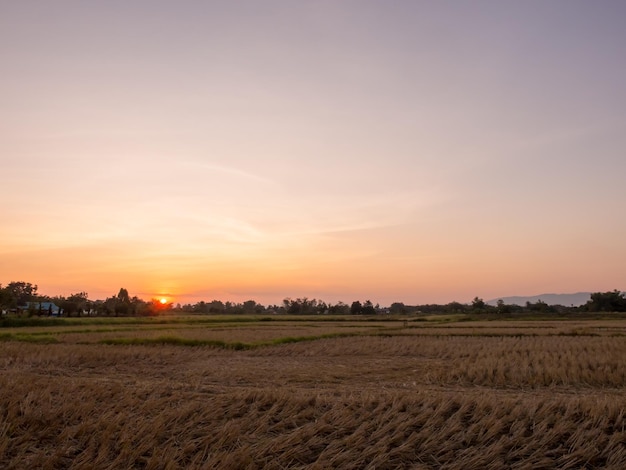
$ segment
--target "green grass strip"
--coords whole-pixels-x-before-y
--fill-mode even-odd
[[[294,337],[285,337],[272,340],[252,343],[234,342],[229,342],[218,340],[207,340],[189,339],[173,336],[162,336],[154,338],[118,338],[106,339],[99,341],[99,344],[117,345],[159,345],[190,346],[194,347],[205,346],[224,349],[241,350],[245,350],[268,346],[275,346],[279,345],[333,338],[357,336],[363,335],[363,333],[333,333],[321,335]]]
[[[228,342],[217,340],[205,340],[187,339],[179,337],[169,336],[162,336],[154,338],[117,338],[101,340],[99,344],[118,345],[163,345],[186,346],[206,346],[227,349],[241,350],[246,349],[250,349],[250,345],[240,342]]]
[[[7,341],[23,342],[43,344],[50,344],[59,343],[58,339],[50,335],[32,334],[22,334],[2,333],[0,336],[0,341],[9,342]]]

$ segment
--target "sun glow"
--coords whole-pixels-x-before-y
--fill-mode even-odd
[[[159,301],[161,305],[165,305],[167,303],[167,299],[165,298],[160,298],[160,300]]]

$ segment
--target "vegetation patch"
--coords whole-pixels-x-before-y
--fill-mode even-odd
[[[24,334],[2,333],[0,336],[0,341],[11,341],[22,342],[35,343],[48,344],[59,343],[58,339],[48,334],[39,334],[35,333],[31,334]]]
[[[238,350],[249,349],[251,346],[247,344],[239,342],[228,342],[217,340],[205,340],[189,339],[172,336],[162,336],[154,338],[115,338],[102,340],[98,343],[113,345],[162,345],[185,346],[191,346],[195,347],[204,346],[226,349],[231,349]]]
[[[64,326],[75,323],[68,322],[69,319],[49,317],[24,317],[12,316],[7,315],[7,316],[0,317],[0,328],[9,328],[32,327]]]
[[[261,347],[314,341],[323,339],[349,337],[362,335],[359,333],[347,333],[342,333],[326,334],[310,336],[290,337],[277,338],[273,340],[248,343],[236,341],[227,341],[207,339],[190,339],[177,336],[161,336],[154,338],[110,338],[99,341],[100,344],[117,345],[165,345],[195,347],[210,347],[235,350],[246,350]]]
[[[255,343],[258,346],[260,346],[290,344],[296,343],[313,341],[332,338],[343,338],[366,335],[370,333],[347,333],[343,332],[339,333],[326,334],[310,336],[290,337],[286,337],[280,338],[270,341]]]

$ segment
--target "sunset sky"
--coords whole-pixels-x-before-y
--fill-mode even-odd
[[[442,303],[554,292],[626,290],[626,1],[342,1],[127,1],[62,1],[0,0],[0,282],[25,281],[38,284],[40,293],[59,296],[87,290],[91,299],[104,299],[124,288],[143,299],[165,296],[181,303],[212,299],[280,303],[284,297],[318,297],[329,302],[371,299],[375,303]]]

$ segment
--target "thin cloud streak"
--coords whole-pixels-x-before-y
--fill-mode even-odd
[[[206,171],[219,175],[248,181],[270,185],[276,183],[268,178],[255,174],[251,173],[235,167],[230,167],[211,163],[207,163],[195,161],[184,161],[185,166],[189,167],[188,171],[192,171],[195,169]]]

